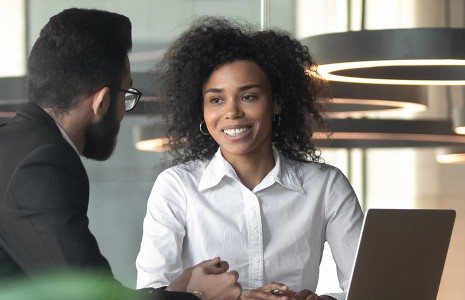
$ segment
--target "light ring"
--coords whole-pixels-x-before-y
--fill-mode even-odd
[[[369,30],[325,34],[306,38],[302,41],[310,50],[319,65],[317,70],[325,80],[358,83],[377,84],[416,85],[465,85],[465,28],[417,28],[409,29]]]

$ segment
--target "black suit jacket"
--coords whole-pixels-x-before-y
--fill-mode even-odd
[[[89,181],[80,157],[63,136],[52,118],[37,105],[29,103],[19,110],[14,118],[0,128],[0,279],[20,274],[34,277],[45,272],[67,271],[75,269],[82,270],[90,270],[94,280],[101,280],[108,286],[108,276],[112,277],[110,294],[121,295],[127,292],[113,277],[109,263],[101,254],[95,238],[88,228],[87,212],[89,197]],[[153,298],[198,299],[190,293],[171,293],[160,290],[152,291]]]

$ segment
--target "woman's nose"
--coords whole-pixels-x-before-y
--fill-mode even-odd
[[[231,102],[230,100],[226,108],[226,112],[225,114],[226,118],[230,119],[234,119],[242,117],[244,114],[240,107],[240,106],[236,101],[232,100]]]

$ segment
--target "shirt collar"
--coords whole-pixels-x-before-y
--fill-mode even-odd
[[[224,176],[228,176],[234,178],[238,180],[238,178],[234,170],[230,164],[224,158],[221,153],[219,147],[216,153],[207,165],[201,177],[199,184],[199,191],[201,191],[215,186],[221,181]]]
[[[56,124],[58,127],[63,137],[71,146],[76,152],[79,156],[80,154],[77,148],[66,133],[57,123]]]
[[[296,161],[290,160],[283,156],[275,146],[273,146],[273,153],[275,160],[275,166],[270,172],[262,181],[257,187],[264,185],[268,186],[276,182],[280,184],[284,187],[294,190],[298,192],[304,193],[302,178],[300,174],[301,170],[300,165],[301,163]]]
[[[299,175],[301,168],[299,168],[300,163],[287,159],[279,152],[277,148],[273,146],[273,153],[275,160],[275,166],[262,181],[261,183],[254,188],[254,193],[270,186],[276,182],[287,188],[303,193],[305,192],[303,187],[302,176]],[[224,176],[230,177],[240,181],[235,171],[228,161],[225,160],[221,153],[219,148],[207,165],[203,173],[199,183],[199,191],[205,190],[214,187],[220,183]]]

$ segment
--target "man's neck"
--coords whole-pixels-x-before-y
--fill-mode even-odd
[[[87,126],[87,122],[85,122],[85,115],[82,114],[82,109],[78,108],[69,111],[63,114],[58,115],[50,109],[45,108],[44,110],[51,116],[60,128],[66,135],[74,146],[74,147],[80,155],[84,149],[85,141],[85,131]]]

